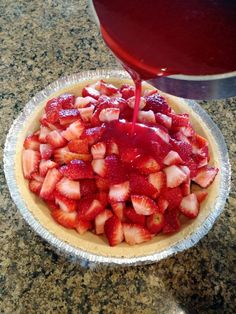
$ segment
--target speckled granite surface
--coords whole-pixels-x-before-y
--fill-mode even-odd
[[[233,173],[232,191],[227,203],[225,210],[207,236],[203,238],[197,246],[175,256],[150,266],[117,269],[107,268],[92,270],[83,268],[69,260],[56,254],[49,245],[40,239],[22,219],[11,199],[4,178],[1,164],[0,199],[0,313],[127,313],[235,313],[236,285],[235,266],[235,228],[236,190],[235,186],[236,156],[236,98],[222,101],[202,102],[203,106],[222,130],[229,148]],[[0,27],[1,53],[0,72],[1,84],[0,121],[1,157],[6,134],[11,124],[28,100],[37,92],[61,76],[87,69],[118,67],[116,62],[104,45],[98,31],[89,18],[84,0],[50,0],[46,1],[26,0],[1,0],[0,5]]]

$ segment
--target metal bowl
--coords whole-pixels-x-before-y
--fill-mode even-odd
[[[126,82],[130,80],[126,72],[113,70],[98,70],[83,72],[71,76],[59,79],[37,94],[27,103],[23,111],[13,123],[7,136],[4,152],[4,171],[11,196],[23,217],[35,231],[39,235],[51,244],[58,250],[88,264],[93,263],[100,263],[114,265],[134,265],[152,263],[195,245],[210,229],[223,209],[230,187],[230,166],[226,144],[220,131],[208,115],[196,102],[183,100],[166,94],[167,101],[181,111],[184,107],[184,111],[189,112],[192,122],[197,131],[208,138],[212,160],[221,170],[209,190],[209,196],[197,219],[187,222],[179,233],[167,236],[159,235],[151,241],[131,247],[124,243],[113,248],[109,247],[105,239],[88,232],[80,237],[75,231],[66,229],[56,223],[51,219],[49,211],[45,204],[29,191],[27,182],[23,177],[21,166],[21,154],[23,141],[25,136],[36,129],[38,124],[38,118],[43,110],[43,106],[46,100],[65,91],[74,91],[78,85],[85,85],[90,81],[95,81],[101,78],[111,82]]]

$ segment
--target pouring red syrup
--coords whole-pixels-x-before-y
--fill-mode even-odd
[[[122,63],[133,79],[136,87],[136,101],[133,118],[133,125],[136,121],[141,92],[141,80],[147,80],[159,76],[174,74],[197,75],[207,75],[231,72],[236,70],[236,0],[193,0],[183,1],[176,0],[168,1],[158,0],[154,1],[140,0],[93,0],[100,23],[102,36],[108,46]]]

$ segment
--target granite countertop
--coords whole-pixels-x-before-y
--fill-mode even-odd
[[[116,268],[104,267],[96,269],[85,268],[62,256],[57,255],[52,248],[32,231],[22,218],[10,197],[4,177],[1,162],[0,228],[1,232],[0,243],[0,313],[127,313],[235,313],[236,304],[235,277],[235,232],[236,186],[235,178],[236,164],[236,99],[200,103],[218,125],[225,137],[229,149],[233,174],[232,190],[224,211],[210,232],[195,247],[152,265],[127,268]],[[0,5],[0,19],[1,61],[0,65],[1,87],[0,120],[1,154],[8,129],[28,100],[37,92],[59,77],[84,70],[102,68],[118,68],[117,63],[104,44],[95,25],[90,21],[85,0],[44,1],[28,0],[1,0]]]

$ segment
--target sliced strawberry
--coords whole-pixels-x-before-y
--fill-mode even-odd
[[[173,134],[173,138],[178,141],[186,143],[190,145],[191,143],[190,139],[184,135],[181,131],[179,131]]]
[[[27,136],[25,140],[24,139],[24,143],[23,145],[25,149],[29,149],[37,151],[39,151],[40,144],[39,140],[39,136],[34,134],[33,135]]]
[[[122,98],[123,98],[127,100],[129,98],[133,97],[135,93],[135,91],[134,87],[127,84],[125,84],[120,87],[120,92],[122,96]]]
[[[91,164],[92,166],[93,171],[100,176],[103,177],[106,175],[106,168],[105,159],[97,159],[93,160]]]
[[[105,178],[99,177],[97,177],[96,180],[96,184],[97,188],[101,191],[108,191],[109,189],[110,183],[109,185],[109,180]]]
[[[69,151],[68,147],[64,147],[62,148],[56,149],[54,152],[54,159],[58,164],[62,164],[69,163],[73,160],[79,159],[86,162],[86,161],[90,161],[92,158],[93,157],[89,154],[83,154],[73,153]]]
[[[191,192],[191,182],[190,178],[187,178],[185,182],[181,184],[180,188],[181,186],[182,195],[185,196],[189,195]]]
[[[135,224],[122,223],[123,228],[124,236],[126,243],[130,244],[128,245],[133,245],[142,243],[146,241],[148,241],[152,239],[152,234],[145,228],[139,225]]]
[[[178,167],[186,174],[189,179],[190,176],[190,170],[187,166],[183,165],[179,165]]]
[[[154,198],[158,195],[158,191],[155,186],[148,182],[148,180],[143,176],[138,174],[132,173],[130,176],[130,188],[131,194],[142,195],[148,196],[149,197]]]
[[[147,97],[146,98],[146,105],[144,109],[147,110],[151,110],[155,113],[161,113],[166,114],[170,113],[171,109],[164,98],[157,93],[155,93]]]
[[[208,143],[206,139],[201,136],[197,134],[196,133],[192,140],[192,149],[194,154],[197,154],[202,156],[203,157],[208,157]]]
[[[184,136],[188,137],[192,137],[195,133],[195,132],[190,124],[189,124],[186,126],[179,127],[179,130]]]
[[[160,233],[164,226],[164,215],[162,213],[158,212],[157,212],[153,214],[152,215],[147,217],[147,221],[146,223],[148,230],[153,234],[155,234]]]
[[[218,168],[212,167],[205,167],[198,169],[196,176],[193,178],[191,179],[203,188],[207,188],[213,181],[219,170]]]
[[[62,136],[69,141],[71,140],[80,138],[81,135],[84,131],[84,125],[82,121],[81,120],[77,120],[68,126],[66,130],[62,132]]]
[[[42,159],[46,160],[50,159],[51,155],[52,157],[53,150],[52,146],[49,144],[40,144],[40,154]]]
[[[100,95],[99,91],[96,90],[96,89],[89,86],[85,86],[87,87],[84,87],[82,91],[82,95],[83,97],[87,97],[88,96],[93,98],[97,100],[98,99]]]
[[[160,197],[157,202],[158,210],[158,212],[163,213],[164,213],[166,209],[167,209],[169,204],[168,201]]]
[[[75,100],[75,95],[71,94],[67,94],[69,93],[61,95],[60,96],[58,99],[59,104],[61,105],[63,109],[69,109],[74,108]]]
[[[143,155],[135,159],[134,164],[135,166],[141,174],[148,175],[148,174],[156,172],[160,170],[160,166],[156,160],[150,156],[146,155]]]
[[[114,246],[122,242],[124,238],[122,225],[120,221],[117,217],[118,216],[113,216],[107,220],[106,221],[104,227],[104,231],[107,238],[110,246]]]
[[[78,109],[82,120],[85,122],[89,122],[91,121],[94,110],[95,107],[92,105],[91,105],[88,107]]]
[[[72,161],[68,163],[68,164],[61,167],[60,168],[59,170],[62,175],[72,180],[85,179],[93,178],[93,170],[90,163],[82,161],[83,160],[72,160]]]
[[[104,131],[104,129],[101,125],[101,127],[97,127],[85,129],[85,130],[81,136],[81,139],[86,139],[88,141],[89,145],[92,145],[101,139],[102,135]]]
[[[36,180],[30,180],[29,183],[29,187],[30,191],[38,195],[40,194],[40,191],[42,186],[42,182],[40,182]]]
[[[59,121],[54,123],[50,123],[47,119],[46,116],[46,112],[40,119],[40,121],[41,125],[42,125],[50,129],[51,130],[63,130],[63,126],[60,125]]]
[[[134,109],[135,105],[135,96],[131,97],[127,100],[127,102],[128,106],[133,109]],[[145,98],[141,97],[140,100],[139,106],[139,110],[141,110],[146,106],[146,102]],[[155,121],[155,116],[154,118],[154,123]]]
[[[57,168],[58,167],[57,163],[53,162],[55,161],[47,160],[41,160],[39,166],[39,170],[40,176],[45,177],[47,173],[48,170],[53,168]]]
[[[136,213],[140,215],[150,215],[154,213],[154,212],[158,210],[156,203],[153,200],[146,196],[136,195],[131,195],[131,198],[132,204]]]
[[[183,214],[189,218],[195,218],[198,216],[199,210],[199,204],[197,198],[197,196],[193,193],[183,197],[183,198],[180,204],[180,208],[179,208],[182,213]]]
[[[89,221],[90,221],[94,220],[97,215],[101,212],[102,212],[104,208],[100,201],[99,201],[96,199],[94,199],[89,205],[89,206],[80,207],[79,212],[80,216]],[[80,206],[80,202],[79,205],[77,206]]]
[[[58,98],[54,98],[50,100],[49,100],[46,105],[45,108],[46,116],[47,120],[51,123],[54,123],[58,121],[59,117],[59,112],[62,107],[58,100]]]
[[[59,131],[55,130],[53,131],[52,131],[47,135],[46,139],[49,145],[50,145],[54,148],[60,148],[66,145],[67,141],[66,140],[61,134]]]
[[[164,172],[160,171],[155,173],[149,174],[148,178],[148,182],[155,188],[158,193],[159,194],[162,189],[166,186],[166,176]]]
[[[106,151],[106,144],[103,142],[99,142],[97,143],[93,145],[92,145],[91,149],[91,153],[93,157],[93,159],[103,159],[105,157]]]
[[[205,190],[198,190],[200,191],[195,191],[194,193],[196,196],[199,203],[203,202],[206,198],[208,194],[209,193]]]
[[[147,111],[139,111],[138,116],[138,118],[137,118],[140,123],[149,124],[154,124],[156,120],[155,121],[155,116],[153,111],[151,110]]]
[[[163,142],[168,143],[169,143],[170,139],[170,137],[168,133],[162,129],[157,127],[156,126],[154,130],[156,134]]]
[[[166,234],[173,233],[179,231],[180,227],[180,223],[178,215],[178,212],[175,210],[166,210],[164,214],[164,222],[163,233]]]
[[[181,141],[177,141],[173,139],[171,139],[171,143],[174,151],[178,152],[178,153],[183,161],[188,161],[192,153],[192,148],[191,144],[189,144],[185,142]]]
[[[182,192],[179,186],[175,188],[169,188],[163,189],[161,198],[168,201],[169,205],[168,204],[168,209],[170,209],[170,210],[179,208],[179,206],[183,196],[182,197]]]
[[[113,216],[112,212],[110,210],[106,209],[104,210],[95,217],[95,230],[96,234],[103,234],[104,232],[104,226],[106,221]]]
[[[47,143],[47,135],[51,132],[51,128],[50,130],[49,128],[42,125],[40,127],[39,139],[40,143]]]
[[[41,198],[48,199],[54,190],[56,186],[57,182],[58,183],[62,176],[60,172],[55,168],[51,168],[53,169],[49,169],[44,180],[41,190],[40,195]]]
[[[131,207],[129,207],[123,212],[125,213],[125,217],[127,218],[130,223],[139,224],[137,225],[145,226],[146,221],[146,217],[143,215],[137,214],[135,210]]]
[[[44,177],[40,176],[40,174],[36,172],[34,174],[33,172],[31,176],[32,178],[32,179],[37,181],[43,183],[44,179]]]
[[[56,205],[55,200],[45,200],[46,203],[50,210],[59,209],[58,205]]]
[[[99,191],[96,195],[96,199],[98,199],[102,205],[104,207],[108,206],[109,202],[109,197],[107,192],[103,191]]]
[[[62,210],[65,212],[71,212],[76,211],[77,207],[77,203],[76,201],[61,194],[57,192],[55,194],[55,202],[60,208]],[[65,189],[66,191],[65,184],[64,187],[59,188],[66,194],[68,192],[69,194],[73,194],[73,191],[69,191],[69,189],[68,188],[66,192]]]
[[[72,140],[68,143],[68,147],[71,152],[83,154],[88,154],[89,152],[88,142],[86,140],[76,139],[74,140]]]
[[[92,228],[92,226],[91,222],[90,222],[83,218],[78,215],[78,222],[77,220],[76,228],[75,228],[77,232],[81,235],[82,235],[88,230]]]
[[[109,198],[111,202],[120,202],[125,201],[129,198],[130,186],[129,181],[125,181],[125,182],[119,184],[113,185],[110,186],[109,194]]]
[[[82,179],[84,180],[80,180],[80,189],[81,197],[86,196],[93,194],[97,192],[97,186],[94,180],[92,179]]]
[[[92,104],[96,105],[97,101],[97,99],[96,101],[93,97],[87,96],[85,97],[77,97],[75,100],[75,108],[79,109],[80,108],[84,108]]]
[[[172,114],[174,113],[168,115],[172,118],[172,127],[177,127],[188,126],[189,124],[189,114]]]
[[[179,186],[182,183],[187,179],[187,175],[177,166],[176,165],[172,165],[162,170],[165,172],[166,176],[166,183],[167,187],[172,188]]]
[[[202,157],[201,155],[197,155],[193,154],[192,156],[194,161],[196,162],[197,166],[197,168],[201,168],[208,165],[208,158],[206,157]]]
[[[112,209],[114,213],[119,219],[121,221],[125,220],[124,219],[124,211],[126,206],[125,202],[111,202]]]
[[[76,212],[66,212],[60,209],[53,209],[51,212],[51,214],[55,221],[59,223],[61,225],[66,228],[76,228],[76,227],[78,223],[78,216]]]
[[[171,150],[166,156],[163,161],[164,164],[169,166],[172,165],[177,165],[183,163],[183,161],[177,152]]]
[[[114,85],[106,83],[102,81],[101,80],[100,87],[100,93],[103,95],[111,96],[117,93],[118,91],[118,87],[117,89]]]
[[[128,179],[127,174],[127,172],[124,167],[123,164],[116,155],[110,155],[105,158],[105,166],[106,170],[105,173],[105,177],[108,178],[111,185],[118,184],[127,180]]]
[[[79,110],[74,108],[75,109],[61,109],[59,112],[59,120],[61,125],[65,125],[70,124],[80,119],[81,118]]]
[[[119,155],[119,148],[117,144],[114,140],[109,140],[107,143],[107,154],[110,155],[114,154]]]
[[[40,153],[37,151],[29,149],[24,149],[22,155],[22,164],[24,177],[27,179],[30,179],[33,172],[38,172],[40,159]]]
[[[99,115],[99,120],[102,122],[108,122],[112,121],[117,120],[119,119],[120,109],[118,108],[104,108],[106,109],[102,109]]]
[[[56,190],[61,194],[66,197],[75,200],[79,200],[81,196],[80,189],[80,182],[78,181],[74,181],[64,177],[57,183],[56,188]]]
[[[157,123],[162,125],[168,129],[171,129],[172,123],[172,118],[164,114],[160,113],[156,113],[155,115],[155,119]]]

